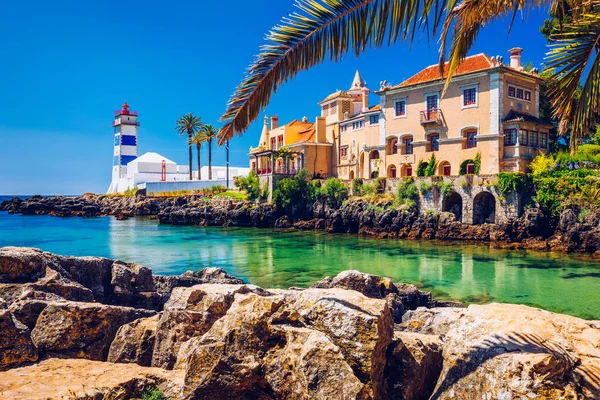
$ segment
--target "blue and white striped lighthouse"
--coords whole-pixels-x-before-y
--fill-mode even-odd
[[[109,193],[121,192],[127,189],[127,164],[138,157],[138,128],[139,124],[137,112],[129,110],[129,105],[125,102],[120,110],[115,111],[113,124],[114,132],[114,145],[112,175],[112,180],[108,192]]]

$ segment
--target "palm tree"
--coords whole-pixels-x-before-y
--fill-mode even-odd
[[[192,149],[192,145],[191,141],[195,133],[199,131],[202,128],[203,124],[200,118],[195,116],[191,112],[180,117],[176,122],[176,130],[179,134],[183,136],[187,134],[188,139],[189,155],[189,179],[192,180],[192,160],[193,156]]]
[[[551,37],[550,52],[546,66],[554,72],[552,99],[554,117],[561,121],[561,126],[568,124],[571,115],[572,136],[580,137],[600,112],[600,0],[407,0],[296,0],[297,11],[284,19],[268,33],[265,44],[230,100],[221,120],[226,122],[219,132],[219,144],[243,133],[266,105],[277,88],[301,72],[329,59],[336,62],[350,51],[358,55],[370,47],[378,48],[403,40],[411,42],[422,33],[433,36],[440,32],[440,71],[444,68],[448,42],[449,46],[448,68],[446,78],[447,85],[474,42],[481,28],[498,18],[510,16],[514,19],[518,12],[526,14],[534,9],[549,5],[555,9],[567,3],[572,11],[572,22]],[[582,96],[571,114],[577,84],[584,79]]]
[[[194,134],[194,135],[189,141],[190,146],[194,146],[195,144],[197,151],[197,156],[198,176],[198,180],[202,180],[201,169],[201,149],[202,145],[206,140],[202,132],[203,131],[199,131]]]
[[[209,168],[208,170],[209,180],[212,180],[212,141],[217,138],[218,134],[218,129],[214,126],[210,124],[205,124],[201,130],[202,136],[203,134],[204,139],[208,144],[208,164]]]

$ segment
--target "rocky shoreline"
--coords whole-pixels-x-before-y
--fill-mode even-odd
[[[152,275],[151,270],[140,265],[96,257],[66,257],[26,248],[0,248],[0,397],[15,399],[134,399],[151,389],[173,399],[514,399],[518,398],[591,399],[600,397],[600,321],[588,321],[524,306],[504,304],[474,305],[465,308],[461,304],[438,302],[412,285],[395,283],[387,279],[350,270],[318,282],[307,289],[266,289],[250,285],[214,267],[170,277]]]
[[[484,242],[499,248],[540,250],[587,254],[600,259],[600,212],[584,214],[574,206],[564,209],[559,217],[549,217],[536,208],[528,209],[520,218],[512,219],[502,224],[469,225],[456,221],[452,213],[431,213],[421,215],[396,209],[387,204],[373,205],[363,200],[350,201],[337,208],[318,202],[303,208],[294,208],[290,215],[281,214],[272,204],[259,204],[222,197],[209,197],[200,195],[181,197],[145,197],[100,196],[90,194],[77,197],[46,197],[36,196],[23,200],[16,198],[0,203],[0,211],[30,215],[41,215],[90,217],[111,215],[123,220],[137,215],[157,219],[163,224],[182,225],[227,226],[307,230],[323,230],[330,233],[350,233],[383,238]]]

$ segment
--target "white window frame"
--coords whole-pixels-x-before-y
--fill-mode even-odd
[[[402,98],[397,98],[393,99],[393,103],[394,105],[393,107],[394,119],[400,119],[407,118],[408,111],[407,102],[407,97],[400,97]],[[404,115],[396,115],[396,104],[400,102],[404,102]]]
[[[463,109],[478,108],[479,92],[479,84],[473,84],[471,85],[461,86],[461,109]],[[464,91],[470,89],[474,89],[476,90],[475,103],[470,105],[465,105],[464,100],[465,100]]]
[[[533,102],[534,92],[536,90],[527,88],[517,85],[511,83],[507,83],[507,88],[506,93],[508,98],[513,99],[517,101],[531,103]],[[523,98],[521,99],[516,96],[517,89],[519,89],[523,90]],[[510,96],[508,88],[512,86],[515,90],[515,96]],[[530,100],[525,100],[525,91],[530,92]]]
[[[369,126],[377,126],[379,125],[380,115],[378,114],[372,114],[374,115],[369,115]],[[371,123],[371,118],[373,117],[377,117],[377,122],[375,123]]]

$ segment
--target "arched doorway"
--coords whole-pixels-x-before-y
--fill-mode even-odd
[[[388,178],[396,178],[397,176],[397,171],[396,166],[392,164],[393,165],[388,166],[387,175]]]
[[[404,164],[401,168],[401,176],[404,177],[408,177],[413,176],[413,169],[411,165],[409,164]]]
[[[380,156],[379,151],[375,150],[374,150],[369,153],[369,174],[371,179],[377,178],[379,175],[379,171],[378,169],[380,160]]]
[[[442,211],[446,212],[450,212],[455,215],[455,220],[461,222],[462,220],[462,198],[457,192],[453,191],[445,197],[444,196],[442,207]]]
[[[495,223],[496,217],[495,209],[496,207],[496,202],[495,198],[491,193],[487,192],[481,192],[474,197],[473,204],[473,224],[478,225],[488,223]]]
[[[349,177],[350,180],[354,180],[355,176],[354,170],[350,170]]]

